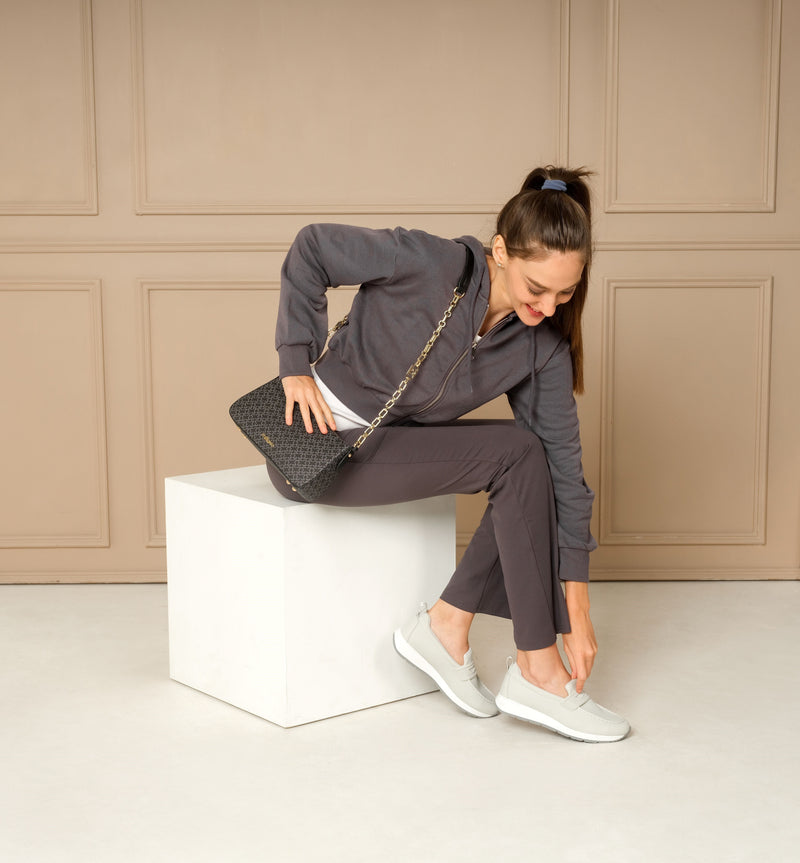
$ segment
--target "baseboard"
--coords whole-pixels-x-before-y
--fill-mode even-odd
[[[74,572],[62,571],[40,572],[13,572],[0,574],[0,585],[27,584],[125,584],[148,583],[166,583],[166,571],[127,571],[105,572]]]
[[[609,568],[590,568],[590,580],[595,582],[608,581],[755,581],[778,580],[785,581],[800,580],[800,568],[789,567],[785,568],[709,569],[637,569],[625,570]],[[15,572],[0,574],[0,584],[122,584],[167,583],[166,571],[73,572],[55,571],[51,572]],[[464,549],[459,547],[459,558]]]
[[[691,581],[710,580],[727,581],[800,580],[800,568],[769,568],[669,569],[647,568],[626,570],[610,568],[590,568],[590,580],[595,581]]]

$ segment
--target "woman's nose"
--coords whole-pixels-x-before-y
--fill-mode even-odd
[[[539,304],[539,309],[544,315],[548,317],[552,316],[555,312],[557,304],[555,298],[551,296],[545,296]]]

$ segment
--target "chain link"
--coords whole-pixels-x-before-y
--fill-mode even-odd
[[[342,328],[348,323],[349,313],[348,313],[335,325],[331,328],[329,330],[327,334],[327,339],[328,339]]]
[[[406,375],[380,412],[360,436],[353,446],[354,451],[362,445],[388,414],[390,410],[417,374],[422,363],[425,359],[447,323],[462,296],[456,288],[452,301],[417,359],[409,368]],[[332,333],[346,322],[346,318],[332,330]]]

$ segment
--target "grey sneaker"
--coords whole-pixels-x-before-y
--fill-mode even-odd
[[[569,681],[565,687],[567,695],[562,698],[532,684],[523,677],[518,664],[512,663],[507,672],[496,700],[497,707],[503,712],[515,717],[552,730],[564,736],[583,742],[613,742],[623,739],[630,730],[630,725],[624,718],[596,704],[585,692],[577,694],[575,680]]]
[[[409,623],[394,632],[394,646],[398,653],[433,679],[446,696],[465,712],[476,717],[487,718],[499,714],[493,695],[479,680],[472,657],[472,649],[465,654],[463,665],[459,665],[449,654],[432,630],[426,606],[423,602],[419,611]]]

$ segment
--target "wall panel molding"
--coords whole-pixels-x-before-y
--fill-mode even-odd
[[[607,277],[604,281],[604,312],[601,395],[601,459],[599,507],[599,542],[606,545],[702,545],[765,544],[770,361],[771,357],[771,312],[772,278],[710,278],[644,279]],[[722,291],[756,290],[758,299],[758,316],[753,325],[756,357],[752,453],[741,453],[740,464],[752,464],[752,521],[747,529],[722,533],[699,530],[695,532],[644,530],[613,524],[612,514],[615,491],[613,484],[615,448],[615,422],[620,423],[615,410],[616,305],[618,292],[627,290],[670,289],[681,291],[710,288]],[[677,431],[680,426],[680,415],[667,417]]]
[[[604,567],[590,567],[591,579],[599,581],[689,581],[707,580],[730,581],[796,580],[800,579],[800,568],[786,567],[782,568],[768,567],[732,568],[700,568],[696,569],[654,568],[620,569]]]
[[[89,309],[88,329],[90,336],[90,386],[92,394],[93,415],[90,422],[93,430],[96,444],[94,458],[97,480],[96,495],[97,519],[94,531],[79,534],[49,533],[22,535],[0,534],[0,548],[104,548],[110,546],[108,463],[108,452],[105,403],[104,347],[101,298],[101,280],[49,281],[12,280],[0,282],[0,292],[14,291],[23,292],[85,293],[88,297]],[[58,417],[54,417],[53,434],[58,434]],[[19,417],[17,421],[25,423],[25,417]]]
[[[560,46],[559,87],[559,112],[557,130],[557,162],[561,165],[570,165],[570,137],[569,130],[570,124],[571,88],[571,0],[560,0]]]
[[[156,584],[167,583],[167,570],[141,571],[113,570],[99,571],[88,571],[46,570],[42,569],[35,572],[22,571],[18,572],[8,572],[0,574],[0,585],[29,584]]]
[[[278,241],[230,241],[226,240],[164,241],[151,240],[133,241],[101,240],[45,241],[0,242],[0,255],[81,254],[196,253],[269,253],[286,254],[292,244],[292,240]],[[692,240],[679,238],[671,240],[597,240],[593,246],[597,252],[686,251],[800,251],[800,237],[754,237],[728,240]]]
[[[505,201],[459,200],[409,204],[401,202],[378,203],[299,201],[277,201],[265,200],[253,203],[219,200],[191,201],[163,201],[152,191],[148,163],[147,92],[145,82],[145,0],[130,0],[132,52],[135,211],[137,215],[288,215],[309,214],[318,215],[421,214],[490,214],[498,212]],[[567,160],[569,149],[570,13],[572,0],[552,0],[558,24],[556,43],[558,47],[553,74],[559,96],[551,122],[554,130],[555,150],[553,158]],[[455,129],[453,135],[456,147],[461,130]],[[522,170],[529,170],[531,166],[525,165]]]
[[[287,253],[293,241],[238,241],[216,240],[180,241],[158,241],[76,240],[74,241],[0,242],[0,254],[110,254],[165,253]]]
[[[82,156],[84,179],[84,194],[81,199],[73,200],[27,201],[0,200],[0,215],[98,215],[97,145],[96,132],[94,89],[94,70],[92,16],[92,0],[78,0],[79,6],[81,39],[82,93],[81,97],[83,117],[83,151]],[[6,127],[3,134],[13,134],[13,129]]]
[[[762,93],[763,119],[761,134],[760,198],[756,200],[737,200],[733,197],[725,200],[690,200],[684,201],[624,200],[619,193],[620,165],[620,93],[620,6],[623,0],[607,0],[607,46],[605,132],[605,211],[609,213],[670,213],[775,212],[777,169],[781,26],[782,0],[765,0],[766,17]]]
[[[794,251],[800,250],[800,238],[784,237],[764,237],[723,240],[690,240],[686,239],[664,240],[600,240],[594,245],[597,251],[639,252],[644,251]]]
[[[164,291],[208,292],[247,291],[278,293],[281,285],[276,281],[237,280],[213,281],[186,279],[155,280],[141,279],[139,285],[141,314],[139,331],[140,353],[142,360],[142,409],[145,470],[144,475],[145,522],[147,534],[144,541],[147,547],[164,547],[167,538],[158,523],[158,501],[163,497],[163,480],[158,474],[156,460],[157,447],[153,373],[154,369],[152,350],[152,315],[151,300],[154,294]]]
[[[466,548],[471,541],[475,531],[457,531],[456,536],[456,546],[459,548]]]
[[[633,582],[718,580],[716,581],[783,581],[800,580],[800,568],[776,568],[772,567],[741,569],[728,568],[704,569],[640,569],[624,570],[612,568],[595,568],[590,569],[591,580],[596,582],[611,581]],[[0,585],[35,584],[167,584],[167,569],[160,570],[134,571],[117,570],[95,571],[39,570],[35,572],[24,571],[0,573]],[[465,549],[471,535],[468,539],[457,544]]]

